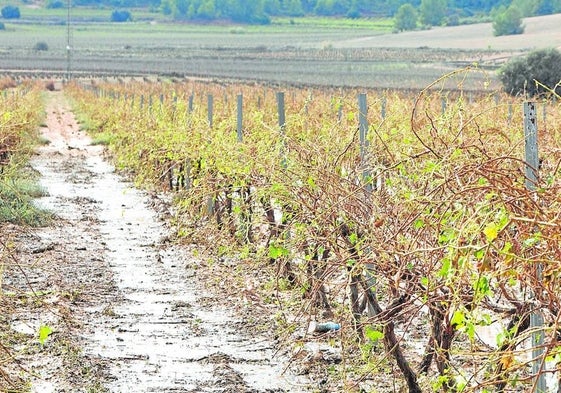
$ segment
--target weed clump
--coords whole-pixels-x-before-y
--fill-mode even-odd
[[[42,189],[36,184],[33,173],[27,168],[27,157],[36,142],[36,129],[40,121],[38,107],[40,107],[40,96],[35,89],[25,94],[16,89],[13,95],[3,95],[0,99],[0,117],[4,120],[0,125],[0,222],[38,226],[46,224],[51,219],[51,214],[43,209],[37,208],[33,203],[33,198],[43,195]],[[6,81],[0,81],[0,85],[11,85]]]
[[[43,41],[40,41],[36,43],[33,48],[36,51],[48,51],[49,49],[49,47],[47,43]]]

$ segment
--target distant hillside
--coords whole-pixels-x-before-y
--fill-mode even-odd
[[[501,36],[494,36],[491,23],[486,23],[448,27],[434,27],[429,30],[405,32],[396,34],[389,34],[366,37],[356,39],[344,40],[334,43],[334,47],[349,48],[369,48],[382,47],[405,48],[418,48],[422,47],[473,50],[471,49],[510,51],[524,51],[541,48],[556,47],[561,48],[561,14],[524,18],[525,32],[519,35]]]
[[[393,16],[402,4],[411,4],[415,7],[419,7],[422,2],[428,0],[72,0],[75,5],[132,7],[140,5],[150,6],[175,7],[178,11],[190,16],[223,17],[231,9],[241,6],[240,13],[245,8],[260,11],[270,16],[301,16],[305,15],[357,17],[373,15],[382,16]],[[492,9],[500,5],[509,5],[513,0],[449,0],[448,5],[448,13],[456,13],[462,16],[470,16],[477,13],[487,13]],[[538,8],[543,0],[528,0],[537,3],[534,8]],[[545,0],[548,4],[557,5],[555,0]]]
[[[177,20],[211,21],[216,20],[243,23],[266,24],[270,22],[272,17],[283,17],[319,16],[355,18],[370,17],[393,17],[403,5],[410,4],[417,12],[420,25],[431,26],[467,24],[490,19],[490,15],[501,7],[516,6],[523,16],[543,15],[561,12],[561,0],[396,0],[46,0],[36,3],[47,7],[55,3],[59,6],[70,1],[73,6],[80,6],[114,8],[146,8],[163,13]],[[0,4],[7,3],[30,3],[30,0],[0,0]]]

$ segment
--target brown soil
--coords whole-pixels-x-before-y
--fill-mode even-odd
[[[0,354],[11,353],[11,359],[1,359],[0,391],[17,388],[37,392],[296,392],[311,390],[310,380],[285,372],[288,364],[272,339],[259,332],[268,317],[265,308],[258,319],[241,313],[235,300],[224,297],[223,292],[206,290],[203,282],[209,273],[200,260],[194,257],[195,250],[173,243],[173,232],[164,219],[168,206],[164,196],[148,195],[135,189],[120,178],[103,158],[103,147],[91,146],[91,140],[79,127],[62,93],[49,91],[46,124],[40,131],[51,143],[38,149],[30,165],[41,175],[41,183],[49,194],[36,202],[52,211],[57,217],[50,227],[28,230],[8,225],[1,226],[0,256],[4,264],[1,304],[3,315],[0,320],[5,331],[0,342],[9,344]],[[38,338],[41,327],[52,331],[42,344]]]

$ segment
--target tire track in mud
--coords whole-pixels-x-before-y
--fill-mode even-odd
[[[150,205],[150,198],[121,179],[103,158],[103,148],[90,145],[90,139],[80,130],[61,93],[49,93],[47,125],[42,131],[51,144],[40,149],[32,164],[41,175],[41,183],[49,194],[38,202],[53,211],[61,220],[54,229],[47,229],[40,233],[41,242],[72,259],[75,267],[62,274],[67,283],[74,283],[83,295],[70,308],[79,328],[80,342],[88,362],[104,365],[103,385],[111,392],[305,392],[303,381],[281,375],[284,367],[281,359],[276,359],[273,344],[265,338],[248,336],[232,311],[221,305],[202,304],[205,297],[196,281],[196,261],[188,251],[167,241],[169,229]],[[52,383],[47,385],[38,383],[34,391],[72,391],[72,386],[65,390]]]

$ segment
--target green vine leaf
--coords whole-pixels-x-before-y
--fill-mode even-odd
[[[492,242],[493,241],[498,237],[499,229],[499,228],[496,223],[490,223],[484,228],[483,232],[485,235],[488,242]]]
[[[44,345],[46,341],[52,333],[53,331],[51,327],[47,325],[41,325],[39,329],[39,343],[42,345]]]
[[[368,339],[373,342],[376,342],[384,338],[384,333],[378,330],[377,330],[370,326],[365,327],[365,334]]]

